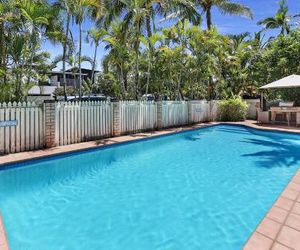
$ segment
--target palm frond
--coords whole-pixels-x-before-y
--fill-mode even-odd
[[[235,15],[244,16],[248,18],[253,19],[253,14],[250,8],[241,4],[229,2],[228,0],[226,1],[222,1],[217,5],[222,12],[224,14],[228,14]]]

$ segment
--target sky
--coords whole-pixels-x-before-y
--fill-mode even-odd
[[[254,15],[254,19],[252,20],[242,17],[226,15],[222,15],[217,9],[213,9],[212,15],[213,23],[222,34],[237,34],[245,32],[253,33],[261,30],[263,28],[257,25],[258,21],[270,16],[274,16],[274,15],[278,9],[279,4],[279,0],[234,0],[234,1],[250,7]],[[42,49],[48,51],[51,55],[52,60],[56,56],[62,54],[62,47],[58,45],[55,46],[48,42],[45,42]],[[290,14],[292,15],[300,13],[300,0],[287,0]],[[94,48],[83,39],[82,51],[82,55],[93,57]],[[97,69],[100,70],[103,58],[107,52],[104,49],[104,44],[102,44],[99,49],[98,53],[97,62]],[[78,26],[74,25],[72,27],[72,31],[76,46],[78,47]],[[83,29],[86,37],[86,31],[93,27],[93,23],[88,20],[84,21]],[[275,30],[273,31],[268,31],[266,35],[271,36],[277,35],[280,32]],[[166,27],[170,24],[164,23],[157,23],[158,27]],[[86,63],[82,66],[86,68],[92,68],[89,64]],[[203,20],[203,28],[205,28],[205,20]],[[57,69],[61,69],[61,65],[58,65]]]

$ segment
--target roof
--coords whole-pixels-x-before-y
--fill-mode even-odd
[[[270,89],[289,88],[293,88],[300,87],[300,76],[298,75],[290,75],[290,76],[283,78],[274,82],[268,84],[261,87],[259,88],[262,89]]]
[[[74,71],[75,72],[79,72],[79,68],[77,67],[73,67],[66,70],[68,72],[73,72]],[[85,68],[81,68],[81,71],[84,72],[85,71],[86,72],[90,72],[91,74],[92,70],[92,69]],[[95,73],[99,72],[99,71],[95,69]]]
[[[53,75],[63,75],[63,71],[50,71],[52,72],[48,72],[48,74]],[[75,72],[73,72],[75,73],[71,72],[66,71],[66,73],[65,71],[66,75],[74,75],[78,76],[80,74]],[[89,74],[82,73],[82,76],[86,76]]]

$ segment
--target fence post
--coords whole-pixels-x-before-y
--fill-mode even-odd
[[[163,103],[162,101],[158,101],[157,104],[157,128],[158,130],[162,130],[163,126]]]
[[[44,103],[45,124],[45,147],[48,148],[55,147],[56,145],[55,136],[56,138],[56,133],[55,129],[56,123],[56,116],[55,109],[56,105],[54,100],[45,100]]]
[[[193,121],[193,114],[192,103],[189,99],[188,101],[188,125],[195,123]]]
[[[118,102],[113,102],[113,136],[120,136],[121,134],[121,127],[120,110],[120,101]],[[134,120],[133,122],[135,122]]]

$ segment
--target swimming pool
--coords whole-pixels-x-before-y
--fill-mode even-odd
[[[220,125],[167,136],[78,153],[71,154],[9,166],[0,171],[0,206],[11,250],[26,249],[56,249],[153,250],[240,249],[296,171],[300,164],[300,136],[286,133],[266,132],[240,126]]]

